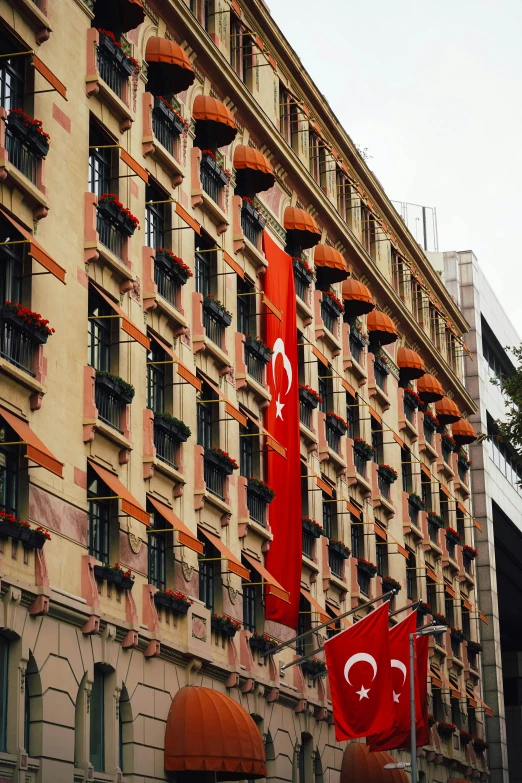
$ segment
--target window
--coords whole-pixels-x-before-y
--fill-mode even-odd
[[[197,442],[206,449],[210,449],[213,444],[213,427],[214,413],[213,408],[218,409],[217,402],[212,402],[218,398],[208,384],[203,383],[201,395],[201,400],[197,402]]]
[[[502,374],[508,376],[512,375],[514,371],[513,364],[495,335],[493,331],[482,315],[481,317],[482,343],[482,351],[488,372],[493,377],[498,377]]]
[[[23,100],[25,91],[26,69],[28,61],[26,57],[18,55],[10,57],[0,57],[0,104],[8,113],[10,109],[24,108]],[[21,46],[17,39],[14,38],[2,30],[0,37],[0,54],[4,55],[13,53],[21,50]]]
[[[243,625],[245,629],[253,632],[257,630],[257,624],[258,608],[260,604],[261,593],[258,586],[249,584],[249,583],[243,580],[242,582],[243,598]],[[250,568],[246,562],[242,564],[248,568]],[[256,582],[256,579],[251,580]]]
[[[11,443],[15,442],[19,439],[11,429],[2,423],[0,423],[0,510],[13,514],[14,516],[18,516],[18,480],[19,458],[19,450],[17,446],[2,446],[1,442]]]
[[[334,489],[332,496],[330,498],[327,493],[322,492],[323,512],[323,516],[322,523],[326,538],[331,539],[331,538],[338,539],[337,520],[337,512],[336,493]]]
[[[214,243],[208,240],[204,237],[199,237],[196,235],[195,284],[195,290],[200,293],[206,296],[214,292],[215,283],[216,281],[217,263],[216,252],[208,252],[214,249]]]
[[[350,515],[351,525],[351,551],[352,555],[355,559],[364,557],[364,528],[362,519],[358,520],[353,514]]]
[[[0,247],[0,302],[13,301],[22,302],[22,277],[24,253],[25,244],[3,244]],[[2,221],[1,225],[0,234],[2,243],[15,242],[22,240],[22,236],[13,230],[7,222]]]
[[[392,257],[391,261],[392,267],[392,284],[395,290],[403,302],[406,302],[411,284],[411,274],[407,266],[397,252],[392,247]]]
[[[165,411],[165,396],[167,365],[168,358],[166,352],[161,348],[155,340],[151,340],[151,349],[148,354],[147,359],[147,407],[157,413],[161,413]]]
[[[384,464],[383,430],[383,425],[372,417],[371,421],[372,441],[372,446],[374,447],[372,459],[378,464]]]
[[[89,137],[89,191],[99,197],[106,193],[115,191],[111,186],[111,179],[114,156],[114,151],[116,147],[116,142],[102,130],[95,121],[91,121]],[[115,185],[117,188],[117,179]]]
[[[343,172],[337,169],[336,174],[337,202],[337,210],[342,219],[351,227],[352,225],[352,203],[351,205],[352,195],[351,186],[348,178]]]
[[[333,388],[331,375],[333,374],[330,366],[326,366],[320,362],[318,362],[318,394],[322,397],[322,401],[319,405],[319,410],[324,413],[331,411],[333,406],[332,403],[333,396],[332,394]]]
[[[449,499],[445,493],[441,489],[439,492],[440,516],[441,516],[447,527],[450,522],[449,507]]]
[[[132,734],[132,719],[129,696],[125,685],[123,684],[119,701],[118,723],[119,765],[124,775],[127,771],[126,749],[125,746],[131,742]],[[126,737],[127,733],[129,738]]]
[[[361,229],[362,237],[362,245],[371,257],[375,260],[374,256],[375,254],[375,239],[376,241],[375,221],[372,215],[365,205],[361,205],[361,219],[362,225]]]
[[[375,538],[376,542],[376,557],[377,575],[383,577],[388,576],[388,544],[379,536],[377,534]]]
[[[410,450],[406,448],[401,448],[401,455],[402,481],[403,492],[412,493],[412,471],[411,454]]]
[[[436,584],[431,578],[427,577],[426,581],[427,587],[427,602],[431,607],[434,613],[438,612],[437,611],[437,603]]]
[[[110,563],[109,550],[109,529],[111,500],[96,500],[96,498],[104,498],[111,497],[113,494],[105,484],[99,479],[93,470],[89,466],[88,471],[88,510],[89,554],[103,563]]]
[[[212,17],[213,19],[213,0],[190,0],[190,10],[207,32],[209,29],[209,22]]]
[[[9,651],[9,645],[8,641],[4,636],[0,636],[0,751],[5,752],[7,744],[7,726],[8,704],[8,673]]]
[[[89,315],[88,334],[88,364],[99,372],[110,372],[111,323],[113,319],[106,317],[114,314],[108,304],[92,289],[90,288],[88,310]]]
[[[204,550],[205,554],[198,560],[199,570],[199,598],[211,612],[214,612],[214,603],[215,581],[221,570],[219,560],[211,560],[219,557],[219,553],[200,533],[198,536],[199,540],[204,542],[205,546]]]
[[[280,84],[280,130],[282,135],[288,144],[297,152],[300,126],[299,108],[295,97]]]
[[[489,413],[487,413],[487,421],[489,441],[489,449],[490,457],[496,466],[507,479],[518,493],[522,497],[522,487],[519,482],[522,482],[522,465],[518,463],[516,452],[508,441],[502,440],[498,440],[498,430],[496,425]]]
[[[413,552],[410,551],[406,566],[406,575],[407,597],[410,600],[415,600],[417,597],[417,573],[416,558]]]
[[[297,635],[305,633],[311,629],[311,620],[312,616],[310,603],[302,596],[300,598]],[[298,656],[304,655],[310,647],[310,636],[305,639],[298,639],[295,644],[295,651]]]
[[[359,405],[358,396],[354,397],[348,393],[346,395],[346,420],[348,427],[346,435],[352,439],[360,436],[359,411]]]
[[[423,472],[421,472],[421,485],[422,499],[425,505],[427,511],[433,510],[432,497],[432,490],[431,477],[427,475]]]
[[[98,665],[94,666],[94,675],[89,706],[90,726],[90,761],[96,772],[105,772],[105,675]]]
[[[161,590],[165,590],[166,586],[166,550],[167,552],[166,539],[168,533],[162,532],[153,532],[155,529],[164,531],[168,525],[162,516],[152,507],[148,507],[147,511],[151,512],[151,527],[147,538],[148,542],[148,582]]]
[[[254,446],[256,439],[251,435],[258,434],[254,429],[254,425],[248,418],[246,427],[240,427],[240,474],[244,477],[248,478],[254,475]],[[259,448],[259,442],[256,447]]]
[[[312,752],[313,748],[312,743],[312,737],[306,733],[302,733],[299,753],[298,764],[299,773],[298,778],[298,783],[313,783],[313,759]]]
[[[237,283],[237,332],[247,335],[255,333],[255,329],[256,295],[255,297],[253,286],[247,282],[238,278]],[[254,327],[254,332],[251,331],[251,327]]]
[[[326,160],[325,147],[323,141],[318,134],[313,131],[309,133],[309,169],[312,176],[319,185],[323,187],[325,180]]]
[[[445,598],[445,615],[450,625],[451,626],[455,626],[455,619],[454,602],[452,598]]]
[[[156,249],[165,247],[166,210],[167,204],[160,202],[165,202],[169,197],[165,192],[152,185],[147,185],[146,190],[145,224],[146,230],[146,246]]]

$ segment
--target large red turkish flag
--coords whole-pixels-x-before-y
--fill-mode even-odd
[[[267,371],[268,385],[272,400],[265,413],[266,430],[286,449],[286,459],[277,452],[269,449],[267,453],[267,483],[275,492],[275,497],[269,507],[269,521],[273,536],[266,558],[267,569],[290,594],[290,603],[286,603],[272,596],[266,596],[266,617],[297,630],[299,606],[302,554],[302,525],[300,443],[297,354],[296,305],[292,259],[271,238],[265,230],[263,237],[264,249],[268,264],[264,282],[264,290],[267,296],[282,312],[282,322],[274,315],[266,315],[265,341],[273,352]]]
[[[336,731],[336,739],[340,741],[364,737],[389,730],[394,724],[394,709],[388,627],[388,605],[387,603],[350,628],[324,643]]]

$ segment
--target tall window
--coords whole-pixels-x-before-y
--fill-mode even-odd
[[[337,210],[342,219],[350,226],[352,225],[351,192],[351,187],[348,179],[344,173],[337,168],[336,175],[337,201]]]
[[[240,474],[244,477],[248,478],[254,475],[254,447],[257,443],[257,448],[259,448],[259,443],[253,435],[257,434],[256,430],[252,422],[248,418],[246,427],[240,427]]]
[[[106,193],[113,192],[111,185],[111,174],[112,164],[116,142],[101,129],[95,122],[91,122],[89,138],[89,191],[99,197]]]
[[[89,303],[88,307],[89,317],[88,335],[89,339],[88,348],[88,362],[90,366],[99,371],[110,372],[111,323],[113,319],[106,317],[114,314],[110,308],[99,296],[95,291],[89,290]]]
[[[300,598],[297,635],[301,635],[311,629],[311,605],[302,595]],[[310,645],[310,636],[309,638],[296,641],[295,650],[297,655],[304,655],[307,649]]]
[[[201,395],[201,400],[197,402],[197,443],[207,449],[213,445],[212,440],[212,428],[214,414],[212,408],[213,406],[216,407],[216,403],[208,401],[215,399],[215,394],[207,384],[203,383]]]
[[[449,500],[445,493],[440,489],[439,493],[440,515],[446,524],[448,526],[450,521],[449,508]]]
[[[154,529],[159,530],[165,530],[167,524],[161,515],[154,508],[147,508],[151,513],[151,520],[152,524],[147,538],[148,542],[148,582],[161,590],[166,589],[166,537],[168,534],[164,532],[154,532]]]
[[[253,293],[253,286],[247,282],[238,278],[237,283],[237,328],[238,332],[246,335],[251,334],[251,327],[255,327],[255,320],[252,316],[256,313],[256,297]]]
[[[354,515],[350,515],[351,525],[351,546],[352,556],[357,559],[357,558],[364,557],[364,531],[363,520],[358,520]]]
[[[382,577],[388,576],[388,547],[387,543],[383,539],[376,535],[376,558],[377,574]]]
[[[338,537],[337,526],[337,506],[336,502],[331,502],[336,500],[336,494],[334,490],[331,498],[326,493],[322,492],[323,508],[323,527],[326,537],[329,539]]]
[[[428,511],[432,510],[432,490],[431,477],[425,474],[426,473],[421,473],[421,481],[422,499],[425,504],[427,512]]]
[[[402,479],[403,491],[410,493],[412,492],[412,471],[411,454],[410,450],[406,448],[401,448],[401,457]]]
[[[451,627],[455,625],[455,618],[454,603],[453,598],[445,598],[445,615]]]
[[[147,407],[157,413],[161,413],[165,411],[166,365],[161,363],[168,361],[166,352],[160,348],[157,342],[152,339],[151,348],[147,360]]]
[[[220,561],[210,559],[219,557],[217,550],[203,537],[199,535],[199,540],[204,542],[205,545],[203,557],[199,559],[198,563],[199,569],[199,598],[212,613],[214,610],[214,602],[215,580],[220,573]]]
[[[0,751],[6,752],[7,734],[8,695],[8,673],[9,645],[8,640],[4,637],[0,635]]]
[[[333,386],[331,377],[333,373],[330,366],[325,367],[321,362],[318,362],[318,394],[322,397],[322,401],[319,405],[319,410],[324,413],[332,410],[332,392]]]
[[[410,551],[406,567],[406,575],[407,597],[410,600],[415,600],[417,597],[417,573],[416,558],[413,552]]]
[[[98,665],[94,666],[94,676],[89,707],[90,723],[90,761],[96,772],[105,772],[105,675]]]
[[[311,174],[317,183],[322,186],[325,180],[326,160],[325,150],[323,141],[318,134],[312,131],[309,135],[309,169]]]
[[[0,248],[0,301],[2,304],[6,301],[22,301],[22,276],[24,252],[25,244],[3,244]],[[20,241],[23,237],[11,229],[6,222],[2,222],[0,229],[1,243]]]
[[[168,195],[152,185],[147,185],[146,190],[146,207],[145,212],[146,234],[146,246],[157,249],[165,246],[166,211],[165,207],[168,206],[164,202],[168,199]]]
[[[110,500],[97,500],[97,498],[107,498],[114,494],[109,489],[96,475],[89,467],[88,472],[88,509],[89,545],[89,554],[103,563],[110,563],[109,554],[109,536]]]
[[[295,97],[280,84],[280,126],[281,134],[289,145],[296,151],[298,150],[298,138],[300,127],[300,123],[298,106]]]
[[[348,426],[347,437],[354,438],[360,435],[359,412],[359,398],[347,393],[346,396],[346,419]]]
[[[213,249],[214,245],[204,238],[201,238],[196,235],[195,282],[195,287],[196,291],[206,296],[211,293],[216,281],[216,267],[217,261],[215,252],[206,252]]]
[[[0,57],[0,104],[7,112],[11,109],[23,108],[23,101],[25,89],[25,76],[28,59],[19,55],[11,57]],[[9,54],[21,50],[21,47],[17,40],[13,38],[2,30],[0,37],[0,54]]]
[[[2,447],[1,442],[13,442],[19,439],[12,430],[4,425],[0,427],[0,510],[10,513],[17,516],[18,508],[18,461],[19,463],[18,448],[15,446],[8,446]]]
[[[373,460],[378,464],[382,464],[384,461],[383,434],[383,424],[372,418],[371,422],[372,440],[372,446],[374,447],[373,454]]]
[[[437,612],[437,606],[436,583],[432,580],[428,576],[426,580],[427,586],[427,603],[432,607],[433,612]]]
[[[247,582],[243,580],[242,582],[243,598],[243,625],[245,629],[252,632],[256,631],[257,609],[259,594],[257,586],[251,585]],[[242,563],[247,566],[248,568],[248,564]]]

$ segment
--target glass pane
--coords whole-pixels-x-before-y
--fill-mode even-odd
[[[103,673],[99,669],[95,668],[94,677],[90,702],[90,761],[96,771],[103,772],[105,767],[104,734],[104,690],[105,678]]]

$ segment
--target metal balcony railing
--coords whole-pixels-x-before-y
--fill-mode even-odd
[[[326,438],[328,446],[331,450],[337,453],[339,452],[340,436],[338,432],[334,430],[326,422]]]
[[[262,526],[266,526],[266,516],[267,502],[249,489],[247,489],[247,505],[250,517],[253,520]]]
[[[115,255],[121,259],[123,254],[123,242],[124,238],[122,234],[114,224],[109,221],[104,215],[98,212],[97,217],[97,230],[100,242]]]
[[[200,177],[202,188],[217,205],[219,202],[219,197],[223,186],[219,177],[213,169],[207,166],[204,159],[202,159],[200,167]]]
[[[338,552],[334,551],[329,548],[328,551],[328,558],[329,566],[333,575],[341,579],[343,575],[343,567],[344,559]]]
[[[374,371],[376,384],[381,390],[385,391],[386,382],[387,374],[378,364],[374,364]]]
[[[33,363],[35,344],[27,333],[23,329],[19,329],[16,325],[10,322],[0,322],[0,355],[16,366],[24,370],[34,377],[33,367]]]
[[[241,224],[244,235],[255,247],[257,247],[259,238],[261,231],[258,223],[244,208],[241,212]]]
[[[37,178],[37,165],[39,157],[7,127],[6,128],[5,134],[6,142],[6,146],[9,162],[14,166],[35,185]]]
[[[156,457],[176,469],[178,468],[177,459],[179,444],[179,440],[163,428],[154,425],[154,443],[156,450]]]
[[[164,267],[158,264],[154,264],[154,279],[159,295],[175,307],[178,301],[181,286],[179,284],[168,272]]]
[[[122,99],[124,85],[128,77],[126,73],[121,68],[108,51],[101,47],[98,47],[97,56],[97,61],[98,71],[101,78],[118,97]]]
[[[164,114],[154,109],[152,113],[152,125],[153,133],[158,142],[174,157],[175,149],[175,142],[179,135],[174,129],[172,124]]]
[[[215,465],[205,461],[204,466],[204,478],[207,490],[221,499],[224,500],[226,475],[215,466]]]
[[[390,498],[390,483],[382,476],[378,473],[378,486],[380,494],[387,500],[391,499]]]
[[[360,591],[363,595],[369,596],[370,590],[370,575],[360,569],[358,569],[358,579]]]
[[[448,464],[450,464],[452,451],[452,448],[446,444],[444,440],[442,440],[441,449],[443,460]]]
[[[309,405],[300,400],[300,420],[304,426],[311,430],[311,416],[312,410]]]
[[[121,428],[121,417],[123,408],[123,404],[118,396],[100,384],[96,383],[95,390],[95,402],[98,413],[98,418],[102,421],[121,433],[123,432]]]
[[[310,559],[314,558],[313,557],[313,549],[315,538],[312,533],[308,531],[303,529],[302,534],[302,553]]]
[[[206,335],[214,344],[221,348],[222,348],[225,329],[223,325],[216,320],[212,313],[205,310],[203,312],[203,323]]]
[[[264,383],[264,373],[265,363],[257,356],[251,353],[247,350],[245,350],[245,357],[247,372],[253,379],[261,385]]]
[[[349,342],[350,352],[354,360],[359,364],[361,364],[361,359],[363,350],[357,341],[353,338],[350,333]]]
[[[333,334],[335,329],[335,325],[337,318],[324,300],[321,300],[321,317],[323,321],[324,325],[327,330]]]
[[[363,477],[367,476],[366,475],[366,464],[367,462],[358,452],[354,450],[354,462],[355,468],[357,473]]]

